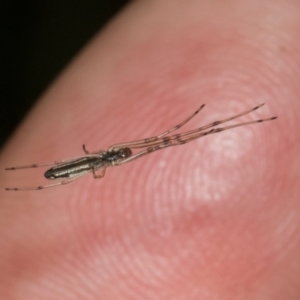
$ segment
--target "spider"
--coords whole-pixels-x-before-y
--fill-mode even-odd
[[[84,155],[76,158],[57,161],[52,163],[36,164],[6,168],[5,170],[14,170],[28,168],[35,168],[44,166],[55,165],[44,173],[45,178],[51,180],[61,179],[61,181],[51,184],[33,187],[15,188],[4,188],[8,191],[35,190],[39,190],[69,183],[83,176],[88,173],[92,173],[95,179],[104,177],[106,168],[125,164],[130,162],[143,156],[168,147],[181,145],[201,137],[237,127],[257,123],[273,120],[278,117],[262,119],[240,123],[218,128],[216,126],[235,119],[259,109],[264,103],[251,109],[222,120],[216,121],[204,126],[178,134],[169,135],[183,126],[201,111],[205,105],[204,104],[200,107],[189,117],[177,125],[159,135],[144,139],[130,142],[115,144],[111,146],[106,150],[101,150],[94,152],[89,152],[83,144]],[[132,149],[145,148],[133,155]],[[101,169],[100,175],[95,172]]]

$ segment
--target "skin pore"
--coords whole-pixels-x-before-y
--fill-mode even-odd
[[[68,185],[41,191],[10,192],[0,191],[0,294],[3,299],[54,299],[183,300],[282,299],[297,300],[300,296],[300,176],[300,135],[298,127],[300,100],[300,3],[296,1],[172,1],[134,1],[93,39],[46,92],[2,151],[0,161],[1,170],[14,165],[45,162],[82,155],[82,143],[91,151],[104,149],[113,144],[154,136],[177,124],[203,103],[207,105],[182,131],[192,129],[265,103],[264,107],[241,120],[246,121],[277,115],[278,120],[238,128],[202,138],[182,146],[155,152],[124,166],[107,169],[104,179],[94,180],[92,174]],[[0,172],[1,187],[38,185],[45,183],[42,169]]]

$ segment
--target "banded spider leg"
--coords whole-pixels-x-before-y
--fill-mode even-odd
[[[180,128],[180,127],[187,122],[183,122],[169,130],[157,136],[152,137],[147,139],[140,140],[127,143],[115,144],[108,149],[118,149],[124,147],[129,147],[130,149],[141,148],[148,148],[144,150],[135,154],[128,158],[123,160],[116,163],[116,165],[121,165],[132,161],[143,156],[155,151],[163,149],[167,147],[181,145],[203,136],[242,126],[274,120],[278,117],[274,117],[245,122],[224,127],[212,129],[205,132],[200,132],[202,131],[230,121],[238,118],[242,116],[250,113],[258,109],[264,105],[264,103],[253,108],[228,118],[217,121],[211,123],[193,130],[188,131],[183,133],[167,136],[166,135]],[[196,115],[197,111],[188,119],[189,120]],[[198,111],[205,106],[203,104]]]

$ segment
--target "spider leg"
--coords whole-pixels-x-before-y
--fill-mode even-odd
[[[263,119],[236,124],[219,128],[213,128],[204,132],[199,132],[204,129],[201,128],[187,132],[183,134],[177,134],[172,136],[167,140],[161,139],[159,143],[142,151],[135,154],[130,157],[116,163],[115,165],[121,165],[130,162],[143,156],[151,153],[168,147],[181,145],[187,143],[191,141],[210,134],[216,133],[237,127],[258,123],[269,121],[276,119],[278,117],[270,117],[272,118]]]
[[[144,139],[126,143],[122,143],[116,144],[113,145],[108,148],[108,151],[116,150],[122,148],[128,147],[129,148],[139,148],[148,146],[146,144],[150,142],[153,142],[163,137],[180,128],[184,125],[200,112],[200,110],[206,105],[204,104],[203,104],[190,116],[186,119],[177,125],[159,135]]]
[[[85,144],[83,144],[82,147],[84,152],[89,155],[89,154],[93,155],[94,154],[99,154],[105,152],[104,150],[100,150],[93,152],[88,151],[86,148]]]
[[[54,165],[58,165],[62,163],[72,162],[72,161],[88,156],[94,156],[94,154],[99,154],[97,153],[106,152],[103,150],[95,152],[86,152],[87,155],[83,156],[74,157],[70,159],[64,159],[56,161],[50,163],[34,164],[21,166],[11,167],[6,168],[4,169],[8,171],[12,170],[16,170],[28,168],[36,168],[41,167]]]
[[[53,165],[57,165],[63,162],[66,162],[71,161],[77,158],[73,158],[71,159],[67,159],[55,161],[50,163],[34,164],[21,166],[11,167],[5,168],[5,170],[15,170],[29,168],[36,168],[40,167]],[[80,158],[79,156],[78,158]]]
[[[186,136],[199,133],[201,131],[208,129],[235,119],[247,114],[258,109],[259,108],[265,104],[261,104],[261,105],[255,107],[249,110],[245,111],[241,113],[228,118],[213,122],[209,124],[180,134],[176,134],[169,136],[163,138],[156,141],[151,142],[146,145],[143,146],[144,147],[159,145],[161,143],[166,143],[171,140],[174,140],[179,138],[181,139],[185,137]],[[273,117],[273,118],[264,119],[247,122],[240,123],[238,124],[232,125],[233,127],[229,126],[228,128],[232,128],[249,124],[266,121],[271,120],[272,120],[277,117]],[[140,148],[141,146],[136,146],[138,147],[131,147],[134,148]]]
[[[192,131],[196,132],[208,129],[227,122],[238,118],[242,116],[250,113],[258,109],[264,105],[264,103],[261,104],[253,108],[243,112],[239,114],[237,114],[231,117],[217,121],[215,121],[211,123],[194,130],[190,131],[186,132],[188,133],[191,133]],[[254,123],[258,121],[260,120],[258,120],[256,121],[251,121]],[[241,124],[243,124],[242,122]]]
[[[161,143],[163,139],[166,141],[170,139],[171,137],[178,136],[178,134],[176,135],[171,136],[167,137],[166,135],[175,130],[179,128],[174,127],[170,130],[162,134],[155,137],[150,138],[134,142],[129,143],[119,144],[112,146],[109,149],[128,147],[132,149],[137,148],[142,148],[157,145]],[[191,131],[186,132],[186,134],[191,134],[189,133],[195,132],[195,133],[200,131],[205,130],[218,125],[238,118],[242,116],[250,113],[258,109],[265,104],[263,103],[253,108],[228,118],[217,121],[215,121],[209,124],[193,130]],[[200,111],[203,106],[203,104],[194,114],[195,116],[196,112]],[[189,119],[188,119],[183,122],[178,125],[180,125],[185,124]]]
[[[17,191],[34,190],[40,190],[53,187],[60,185],[64,185],[72,182],[80,178],[84,175],[87,173],[85,173],[81,175],[70,179],[69,180],[65,180],[52,184],[40,186],[34,187],[15,188],[5,188],[2,190],[11,191]]]
[[[86,148],[85,144],[82,145],[83,150],[86,154],[90,154],[90,153]]]
[[[204,135],[215,133],[229,129],[242,126],[269,121],[276,119],[278,117],[270,117],[272,118],[261,119],[252,121],[244,122],[227,126],[218,128],[214,128],[211,130],[204,132]],[[191,137],[191,136],[199,134],[200,131],[203,131],[203,127],[200,127],[200,128],[189,131],[178,135],[179,134],[168,137],[170,138],[169,140],[183,139]]]
[[[197,134],[202,131],[214,127],[218,125],[232,120],[242,116],[251,112],[259,108],[265,104],[261,104],[261,105],[255,107],[250,110],[244,112],[229,118],[218,121],[213,122],[209,124],[189,131],[178,134],[175,134],[170,136],[166,136],[143,144],[131,146],[132,149],[136,148],[140,148],[151,147],[159,145],[163,143],[167,143],[170,141],[178,139],[182,139],[193,134]],[[245,125],[250,124],[272,120],[277,117],[273,117],[271,118],[258,120],[236,124],[225,128],[232,128]],[[214,131],[211,133],[215,133]]]
[[[105,175],[106,168],[105,167],[102,169],[102,173],[99,175],[97,175],[95,169],[93,168],[92,170],[94,179],[99,179],[104,177]]]

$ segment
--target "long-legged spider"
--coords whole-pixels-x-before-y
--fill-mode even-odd
[[[33,168],[51,165],[55,165],[45,172],[44,176],[48,179],[52,180],[59,179],[63,180],[52,184],[34,187],[14,188],[6,188],[4,189],[10,191],[31,190],[39,190],[69,183],[79,178],[88,173],[93,173],[93,178],[102,178],[105,174],[106,168],[108,167],[121,165],[132,161],[150,153],[172,146],[182,145],[200,137],[241,126],[268,121],[276,119],[277,117],[262,119],[240,123],[219,128],[214,127],[240,117],[256,110],[265,104],[262,104],[241,113],[228,118],[213,122],[207,125],[183,133],[170,135],[174,131],[179,129],[196,115],[204,107],[204,103],[200,108],[196,110],[193,114],[179,124],[157,136],[135,141],[125,143],[121,143],[110,146],[107,151],[103,150],[93,152],[89,152],[83,144],[83,149],[85,155],[75,158],[62,160],[44,164],[36,164],[7,168],[5,170],[14,170],[26,168]],[[133,154],[132,149],[137,149],[139,148],[146,148],[141,151]],[[101,168],[101,174],[95,173]]]

